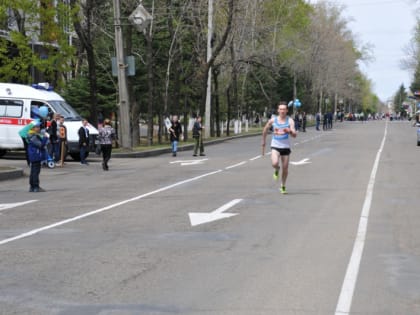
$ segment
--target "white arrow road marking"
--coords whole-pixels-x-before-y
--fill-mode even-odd
[[[195,177],[180,181],[175,183],[141,195],[112,204],[99,209],[84,213],[75,217],[67,219],[39,228],[30,231],[16,236],[1,240],[0,241],[0,245],[2,245],[28,237],[69,223],[81,220],[88,217],[101,213],[138,200],[143,199],[148,197],[171,189],[197,180],[223,172],[222,170],[217,170],[212,172],[206,173]]]
[[[189,213],[189,215],[190,221],[192,226],[196,226],[202,224],[208,223],[214,221],[227,218],[238,215],[237,213],[222,213],[242,201],[242,199],[235,199],[233,200],[210,213]]]
[[[309,160],[309,158],[306,158],[302,160],[297,162],[290,162],[291,164],[296,165],[302,165],[311,163]]]
[[[0,204],[0,211],[7,209],[13,208],[16,207],[27,204],[38,201],[39,200],[29,200],[29,201],[14,203],[12,203]]]
[[[190,165],[195,165],[204,163],[204,161],[208,160],[206,157],[205,159],[187,160],[179,160],[170,162],[170,164],[175,164],[177,163],[181,165],[181,166]]]

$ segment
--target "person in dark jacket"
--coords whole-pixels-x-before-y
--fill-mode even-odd
[[[50,143],[51,147],[50,154],[54,159],[57,164],[60,160],[60,146],[59,139],[58,122],[61,116],[60,114],[56,113],[55,113],[50,125],[49,129],[50,139]]]
[[[172,155],[175,156],[177,155],[178,142],[180,141],[180,137],[182,136],[182,128],[180,123],[178,119],[178,116],[174,115],[172,119],[172,123],[170,129],[169,127],[171,145],[172,147]]]
[[[85,119],[82,120],[82,125],[79,129],[78,132],[79,140],[80,158],[81,164],[86,165],[88,165],[86,159],[89,148],[89,131],[87,126],[89,122]]]
[[[193,126],[192,134],[195,141],[194,152],[193,156],[197,156],[198,150],[200,150],[200,156],[205,156],[204,151],[204,146],[202,136],[202,131],[204,128],[201,123],[202,119],[201,116],[197,116],[197,117]]]
[[[305,132],[306,132],[306,128],[307,120],[306,112],[303,112],[302,115],[302,131]]]
[[[40,122],[36,122],[32,128],[28,133],[27,137],[28,147],[28,155],[30,163],[30,177],[29,181],[30,187],[30,192],[35,192],[46,191],[39,186],[40,182],[39,177],[41,169],[41,162],[46,159],[46,147],[49,140],[49,134],[47,133],[41,136],[40,129]]]
[[[321,114],[319,111],[316,115],[316,130],[320,131],[318,130],[320,130]]]

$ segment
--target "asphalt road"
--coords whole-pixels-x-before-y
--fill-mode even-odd
[[[420,314],[420,225],[419,198],[420,150],[416,145],[416,130],[407,122],[377,122],[337,124],[332,131],[318,132],[312,129],[294,139],[286,195],[279,194],[279,183],[273,181],[269,154],[261,158],[260,137],[237,139],[206,147],[206,156],[193,158],[191,151],[180,152],[175,158],[168,154],[150,158],[112,159],[109,172],[104,172],[98,159],[92,159],[88,167],[71,161],[62,168],[41,170],[41,184],[48,192],[28,193],[28,177],[0,182],[0,314],[63,315],[193,314],[212,315],[229,315]],[[0,160],[0,164],[24,166],[24,160]]]

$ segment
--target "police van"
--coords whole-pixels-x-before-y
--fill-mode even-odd
[[[51,119],[54,113],[60,113],[64,118],[64,124],[67,130],[67,152],[74,160],[80,160],[79,151],[80,153],[78,131],[82,124],[82,118],[61,96],[52,90],[48,83],[42,83],[30,86],[26,85],[9,83],[0,83],[0,156],[3,156],[7,151],[14,150],[24,149],[23,142],[18,132],[35,118],[32,114],[33,107],[48,106],[48,119]],[[89,151],[94,152],[97,143],[98,131],[94,126],[88,124],[90,139],[90,144]]]

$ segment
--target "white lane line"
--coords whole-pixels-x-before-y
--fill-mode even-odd
[[[191,165],[195,165],[205,163],[203,162],[208,160],[207,158],[205,159],[187,160],[183,160],[171,161],[170,164],[178,164],[182,166]]]
[[[78,216],[61,221],[52,224],[12,237],[0,241],[0,245],[2,245],[18,240],[37,234],[41,232],[79,220],[83,219],[90,216],[103,212],[107,211],[116,207],[132,202],[173,188],[187,183],[201,179],[205,177],[213,175],[222,172],[222,170],[219,170],[211,172],[181,181],[141,195],[135,197],[130,199],[124,200],[96,210],[88,212]]]
[[[0,211],[16,207],[38,201],[39,200],[29,200],[29,201],[13,203],[0,204]]]
[[[226,167],[225,170],[226,170],[240,166],[248,162],[244,161],[241,161],[243,162],[237,163],[237,164]]]
[[[360,264],[364,248],[367,231],[368,221],[372,199],[376,175],[380,159],[384,146],[387,134],[388,123],[386,124],[383,139],[379,150],[377,153],[375,161],[367,188],[366,194],[360,219],[357,233],[351,257],[349,262],[344,280],[338,302],[335,313],[335,315],[348,315],[350,312],[352,301],[357,280]]]
[[[262,155],[259,155],[255,157],[248,159],[251,161],[258,160],[256,159],[262,158]]]

